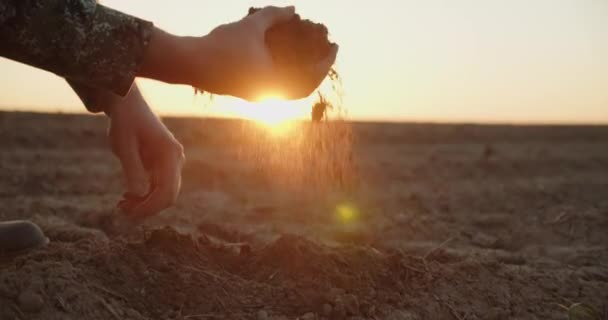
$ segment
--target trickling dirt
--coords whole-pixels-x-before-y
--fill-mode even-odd
[[[0,219],[31,219],[39,224],[51,241],[47,247],[14,256],[0,256],[0,319],[569,319],[606,319],[608,295],[608,176],[608,127],[530,127],[354,123],[351,132],[358,138],[353,150],[361,181],[356,189],[338,194],[283,187],[271,179],[288,171],[260,172],[258,164],[238,160],[233,149],[249,142],[250,134],[239,121],[204,119],[166,119],[168,126],[184,144],[188,161],[184,169],[183,190],[177,205],[135,229],[121,229],[112,224],[115,203],[122,198],[120,163],[108,152],[103,118],[79,115],[49,115],[0,112],[0,146]]]
[[[326,113],[327,109],[331,106],[321,94],[319,94],[319,101],[314,104],[311,113],[311,120],[315,122],[319,122],[325,119],[326,119]]]

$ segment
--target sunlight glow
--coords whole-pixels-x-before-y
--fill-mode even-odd
[[[221,107],[230,110],[235,116],[246,119],[252,120],[264,127],[270,130],[273,135],[284,136],[293,129],[295,121],[309,118],[312,104],[311,99],[308,98],[294,101],[282,99],[280,94],[263,94],[258,102],[250,102],[243,100],[238,100],[229,105],[225,104]]]

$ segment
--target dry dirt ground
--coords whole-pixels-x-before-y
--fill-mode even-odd
[[[471,319],[608,319],[608,127],[536,127],[404,124],[354,124],[352,128],[355,141],[353,159],[359,170],[357,189],[339,193],[284,188],[275,183],[270,170],[260,170],[236,155],[244,134],[241,122],[204,119],[166,119],[167,123],[186,148],[183,191],[176,206],[127,233],[113,223],[114,206],[123,192],[119,164],[108,151],[103,117],[0,112],[0,219],[31,219],[39,223],[52,241],[47,247],[0,259],[0,319]],[[585,304],[576,308],[564,309],[576,303]]]

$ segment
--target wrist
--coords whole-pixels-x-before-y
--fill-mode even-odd
[[[122,117],[126,114],[153,114],[153,113],[146,101],[142,95],[137,85],[135,83],[131,89],[125,97],[113,96],[116,99],[109,99],[105,105],[104,110],[105,114],[111,119]]]
[[[192,39],[189,37],[182,37],[170,34],[160,29],[155,28],[137,76],[153,79],[173,84],[189,84],[188,73],[192,72],[189,67],[190,62],[192,59],[191,48],[190,50]]]
[[[202,91],[213,91],[213,81],[217,81],[217,74],[214,73],[214,68],[221,64],[217,58],[222,55],[217,53],[217,46],[213,44],[213,38],[208,35],[200,37],[191,37],[183,39],[182,47],[183,61],[182,59],[183,67],[181,74],[186,80],[185,84],[192,86]]]

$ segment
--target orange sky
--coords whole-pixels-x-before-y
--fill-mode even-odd
[[[340,44],[338,68],[344,80],[345,104],[354,119],[498,122],[579,122],[608,123],[608,1],[602,0],[415,0],[379,0],[368,2],[335,0],[265,1],[226,0],[222,1],[198,0],[155,1],[149,0],[105,0],[104,4],[153,21],[170,32],[187,35],[205,34],[218,24],[242,17],[250,6],[295,4],[302,16],[328,24],[333,40]],[[0,106],[15,110],[84,111],[77,98],[62,80],[51,74],[0,59]],[[201,102],[196,102],[191,88],[173,86],[142,79],[142,90],[155,110],[165,114],[222,115],[256,117],[256,107],[234,99],[220,98],[211,106],[204,109]],[[291,104],[282,104],[284,117],[306,116],[310,100]]]

